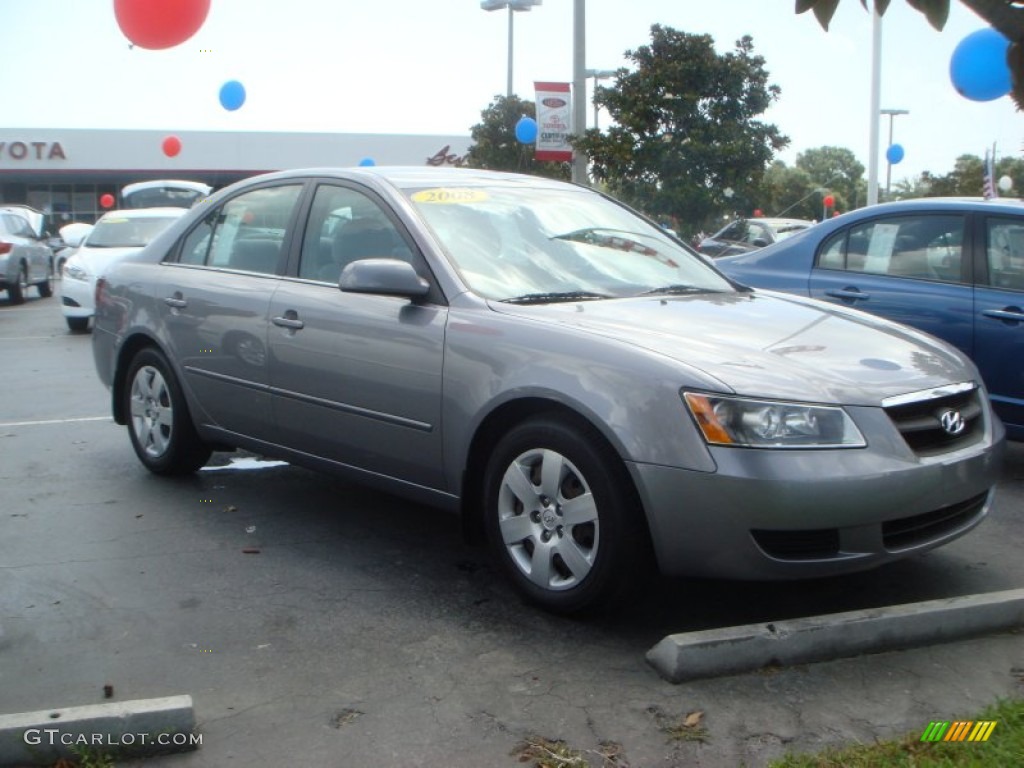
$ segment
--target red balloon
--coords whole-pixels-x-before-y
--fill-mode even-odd
[[[210,8],[211,0],[114,0],[114,9],[116,20],[122,31],[132,43],[146,49],[166,49],[184,42],[194,35],[204,23]]]
[[[180,152],[182,147],[180,139],[175,136],[168,136],[163,140],[162,147],[164,154],[169,157],[176,157]]]
[[[823,202],[826,208],[832,208],[835,202],[835,199],[833,195],[829,194],[824,197]]]
[[[108,209],[114,206],[115,203],[115,199],[113,195],[109,193],[105,193],[101,195],[99,201],[102,208]]]
[[[762,210],[758,208],[753,211],[753,214],[755,218],[763,217],[763,215],[764,215]]]

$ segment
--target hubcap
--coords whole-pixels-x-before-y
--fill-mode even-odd
[[[577,586],[586,578],[594,564],[599,542],[599,526],[598,511],[590,488],[582,474],[566,457],[553,450],[535,449],[521,454],[508,466],[503,477],[498,500],[499,528],[508,553],[521,573],[538,587],[548,590],[563,590]]]
[[[156,459],[162,457],[168,449],[172,435],[173,413],[169,391],[165,380],[159,370],[151,366],[143,366],[136,373],[132,383],[130,397],[131,423],[133,432],[140,446],[147,456]]]

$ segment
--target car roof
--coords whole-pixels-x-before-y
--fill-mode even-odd
[[[927,209],[957,211],[972,210],[982,211],[1003,210],[1018,214],[1024,212],[1024,204],[1019,198],[997,198],[987,199],[980,197],[925,197],[911,199],[891,201],[850,211],[849,214],[866,214],[889,213],[903,211],[918,211]]]
[[[153,218],[180,217],[190,209],[178,207],[154,207],[152,208],[130,209],[118,209],[104,213],[96,223],[99,223],[109,218],[130,219]]]
[[[746,220],[762,222],[772,226],[787,225],[801,225],[812,226],[815,222],[807,220],[792,218],[762,217],[754,217]]]
[[[185,189],[197,192],[201,194],[207,194],[212,190],[211,186],[204,183],[189,180],[167,179],[160,179],[133,183],[125,186],[121,189],[122,196],[129,196],[136,192],[154,189],[172,188]]]
[[[249,178],[237,184],[245,185],[263,179],[268,180],[318,176],[368,180],[375,179],[385,181],[398,188],[407,188],[440,185],[478,186],[495,184],[549,188],[580,188],[579,185],[539,176],[469,168],[418,166],[361,166],[357,167],[317,167],[280,171]]]

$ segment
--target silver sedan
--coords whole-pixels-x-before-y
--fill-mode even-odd
[[[99,280],[93,346],[99,377],[112,391],[112,408],[144,466],[158,474],[192,472],[218,450],[242,448],[337,474],[463,514],[469,531],[485,532],[498,561],[524,597],[554,612],[579,612],[622,601],[649,572],[747,578],[812,577],[874,567],[951,541],[981,523],[990,508],[1005,439],[974,365],[954,348],[907,327],[806,299],[739,288],[657,225],[596,191],[540,178],[457,169],[371,167],[283,172],[251,179],[222,190],[177,221],[142,252],[119,261]]]
[[[10,211],[0,211],[0,290],[6,291],[10,304],[23,304],[30,286],[35,286],[40,296],[46,298],[52,295],[51,251],[37,235],[26,218]]]

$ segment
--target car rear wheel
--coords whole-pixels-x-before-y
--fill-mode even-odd
[[[649,572],[642,564],[651,564],[646,551],[646,528],[641,509],[622,461],[593,428],[556,416],[531,419],[510,430],[499,442],[488,465],[484,485],[485,524],[491,546],[515,587],[530,601],[550,611],[564,614],[588,612],[618,605],[632,591],[641,576]]]
[[[47,275],[46,279],[42,282],[36,284],[37,289],[40,297],[45,298],[51,297],[53,293],[51,279],[52,281],[52,276]]]
[[[28,285],[27,267],[23,263],[19,269],[17,280],[12,284],[8,286],[8,296],[11,304],[20,304],[24,303]]]
[[[125,392],[125,412],[128,418],[128,429],[133,447],[141,462],[153,473],[166,475],[185,474],[193,472],[206,463],[212,451],[197,435],[180,388],[169,364],[163,354],[154,348],[146,348],[136,354],[128,370]]]

